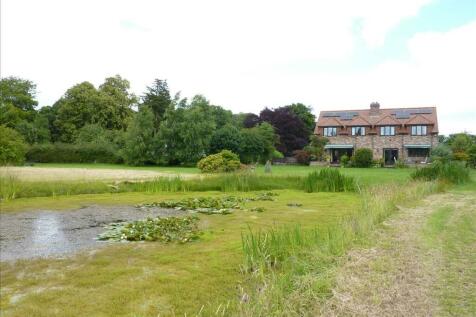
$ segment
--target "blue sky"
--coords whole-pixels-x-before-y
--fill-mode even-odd
[[[118,74],[130,80],[134,92],[139,95],[154,78],[167,79],[172,92],[180,91],[185,98],[201,92],[214,103],[237,112],[259,112],[264,106],[275,107],[295,102],[302,102],[312,106],[316,115],[320,110],[366,108],[373,101],[379,101],[383,107],[437,106],[441,133],[447,134],[465,130],[476,134],[476,90],[473,86],[476,72],[476,0],[392,0],[328,1],[308,0],[288,1],[272,0],[230,2],[214,0],[136,1],[117,1],[3,0],[1,14],[1,76],[13,75],[30,79],[37,83],[40,105],[51,105],[72,85],[86,80],[98,86],[106,77]]]

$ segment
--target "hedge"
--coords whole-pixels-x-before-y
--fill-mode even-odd
[[[55,144],[37,144],[30,147],[26,154],[26,158],[28,162],[49,163],[121,163],[122,159],[115,149],[111,146],[104,144],[95,144],[95,143],[79,144],[53,143]]]

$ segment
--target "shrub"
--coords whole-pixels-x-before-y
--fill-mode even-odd
[[[338,169],[325,168],[319,171],[312,172],[304,179],[303,184],[304,190],[307,192],[338,192],[355,191],[357,187],[356,183],[353,177],[342,175]]]
[[[453,159],[453,153],[451,149],[447,145],[441,144],[431,150],[430,157],[432,162],[439,161],[444,163],[449,161]]]
[[[454,160],[461,161],[467,161],[469,160],[469,156],[466,152],[460,151],[456,152],[454,152],[453,155]]]
[[[468,165],[473,168],[476,168],[476,144],[474,145],[472,145],[468,150]]]
[[[282,159],[284,158],[284,154],[276,150],[274,150],[272,154],[272,158],[275,159]]]
[[[113,145],[92,143],[82,144],[75,144],[56,143],[52,144],[38,144],[30,147],[26,155],[28,162],[51,163],[120,163],[121,159]]]
[[[350,160],[349,156],[345,155],[342,155],[340,158],[341,165],[345,167],[347,167],[349,164]]]
[[[305,165],[309,164],[310,159],[310,155],[307,151],[303,150],[295,150],[293,153],[298,163],[301,164]]]
[[[10,128],[0,125],[0,165],[14,164],[14,165],[23,163],[25,158],[26,146],[22,136],[14,130]]]
[[[352,156],[352,166],[355,167],[370,167],[372,166],[373,158],[373,154],[371,149],[365,148],[361,148],[356,150],[354,156]]]
[[[446,181],[450,183],[457,184],[464,183],[469,181],[469,170],[460,162],[451,161],[445,163],[438,161],[431,165],[420,169],[418,169],[411,174],[412,179],[418,179],[427,181],[438,180],[436,179]]]
[[[210,173],[229,172],[238,170],[240,167],[240,161],[238,156],[232,152],[228,150],[224,150],[219,153],[210,155],[204,158],[198,162],[197,167],[203,172]]]
[[[398,159],[395,166],[397,167],[395,168],[406,168],[408,167],[404,160],[402,159]]]

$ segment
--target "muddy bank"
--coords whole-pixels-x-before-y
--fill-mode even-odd
[[[183,215],[185,212],[159,208],[141,209],[130,206],[98,206],[94,205],[79,209],[64,211],[50,211],[46,210],[4,214],[0,214],[0,261],[7,261],[45,257],[59,257],[83,250],[105,246],[115,242],[100,241],[96,240],[97,235],[104,232],[104,226],[113,222],[136,220],[156,216],[172,216]]]

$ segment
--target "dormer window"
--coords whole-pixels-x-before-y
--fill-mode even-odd
[[[323,128],[323,135],[327,137],[332,137],[337,135],[337,128],[335,127],[327,127]]]
[[[380,135],[383,136],[394,136],[395,134],[395,127],[393,126],[384,126],[380,127]]]
[[[352,136],[364,136],[365,134],[365,127],[352,127]]]
[[[423,136],[427,135],[427,126],[425,125],[415,125],[411,127],[411,135],[418,136]]]

